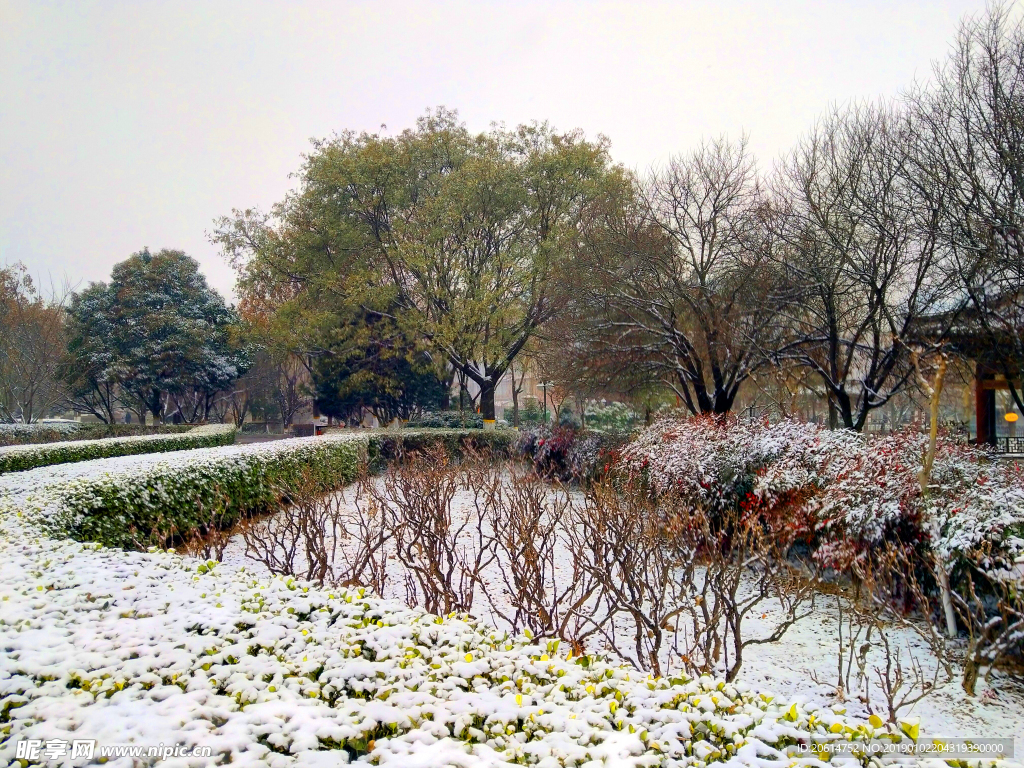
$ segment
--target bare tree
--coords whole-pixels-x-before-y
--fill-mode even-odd
[[[1024,409],[1024,396],[1018,384],[1024,351],[1024,131],[1024,25],[1013,16],[1009,5],[995,4],[983,15],[963,22],[948,60],[936,68],[934,85],[919,88],[908,94],[917,136],[916,174],[942,191],[941,235],[958,288],[955,295],[968,304],[953,337],[966,343],[969,356],[993,366],[1005,375],[1018,408]]]
[[[831,113],[817,125],[790,156],[777,183],[773,220],[780,262],[784,264],[792,291],[786,314],[788,339],[776,352],[777,359],[794,360],[818,374],[828,396],[831,424],[861,430],[870,414],[906,386],[913,374],[902,342],[915,334],[922,319],[931,315],[948,300],[937,239],[941,200],[921,194],[924,187],[915,181],[911,159],[913,141],[906,119],[887,107],[856,107]]]
[[[765,227],[765,201],[745,139],[735,144],[722,139],[704,144],[692,154],[672,160],[667,168],[636,185],[636,199],[603,201],[590,218],[580,254],[580,278],[575,290],[593,339],[607,365],[620,371],[646,372],[673,390],[691,413],[728,413],[742,383],[767,360],[764,350],[772,348],[779,327],[778,272],[771,258],[771,231]]]
[[[308,368],[304,365],[301,357],[293,354],[287,354],[275,361],[275,369],[277,374],[274,395],[280,415],[286,428],[291,425],[298,412],[310,405],[311,399],[308,390],[309,375]]]

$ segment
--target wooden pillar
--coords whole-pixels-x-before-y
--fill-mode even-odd
[[[985,444],[996,445],[996,417],[995,390],[991,387],[985,387],[986,373],[980,364],[976,366],[975,387],[975,396],[977,443],[981,445]]]
[[[986,402],[985,391],[983,387],[983,377],[981,366],[977,364],[975,378],[974,382],[975,386],[975,400],[976,444],[981,445],[987,442],[987,425]]]

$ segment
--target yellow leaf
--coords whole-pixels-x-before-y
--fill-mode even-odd
[[[920,723],[919,718],[911,718],[906,720],[900,721],[901,730],[909,736],[912,740],[916,741],[919,736]]]

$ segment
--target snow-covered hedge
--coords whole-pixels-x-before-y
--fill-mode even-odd
[[[235,425],[214,424],[194,428],[184,433],[134,436],[0,447],[0,473],[22,471],[38,467],[110,457],[165,452],[233,444],[235,437]]]
[[[111,423],[83,423],[64,421],[60,422],[45,422],[28,425],[0,424],[0,446],[13,445],[50,443],[54,442],[103,439],[109,438],[183,433],[193,429],[195,425],[187,424],[165,424],[155,425]],[[25,427],[26,425],[32,429],[9,429],[13,427]]]
[[[381,765],[422,766],[584,765],[677,766],[725,762],[735,766],[789,766],[795,757],[810,758],[797,744],[864,740],[871,735],[907,740],[901,730],[846,718],[843,708],[808,707],[802,699],[783,701],[707,677],[658,679],[592,656],[573,657],[556,643],[540,646],[495,632],[464,615],[438,617],[355,590],[322,590],[288,579],[259,580],[243,570],[160,552],[136,553],[32,537],[8,518],[0,530],[0,625],[5,651],[0,660],[0,762],[12,761],[19,739],[96,739],[99,744],[178,744],[213,748],[214,761],[239,766],[328,766],[363,758]],[[907,721],[904,730],[917,736],[917,721]]]
[[[132,548],[165,544],[177,537],[213,526],[229,526],[241,517],[275,508],[288,488],[302,475],[329,489],[351,482],[363,465],[380,466],[404,451],[419,450],[440,443],[454,453],[466,447],[501,449],[509,440],[496,432],[445,430],[339,431],[323,436],[107,459],[32,470],[3,476],[0,488],[18,496],[21,512],[40,522],[51,535]]]
[[[23,442],[36,442],[61,439],[67,436],[73,435],[79,431],[82,426],[79,422],[66,420],[57,420],[53,421],[25,423],[0,423],[0,445],[16,444]]]
[[[911,430],[872,438],[846,430],[832,430],[794,420],[770,424],[760,420],[696,418],[661,420],[639,434],[622,452],[622,464],[628,471],[641,474],[658,494],[671,491],[712,512],[731,505],[783,516],[813,539],[819,561],[842,568],[854,557],[896,533],[906,543],[940,548],[948,561],[986,542],[1011,560],[1024,553],[1024,472],[1018,464],[993,460],[985,451],[940,436],[929,501],[921,495],[918,477],[927,436]],[[940,539],[932,542],[928,520],[937,521]]]

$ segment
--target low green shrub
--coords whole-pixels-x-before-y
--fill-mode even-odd
[[[451,456],[461,456],[467,450],[489,453],[500,456],[508,456],[516,433],[510,430],[498,430],[490,431],[479,429],[426,429],[414,430],[386,430],[372,433],[368,445],[368,458],[370,468],[374,471],[379,471],[389,463],[409,452],[422,451],[441,443]]]
[[[481,414],[468,411],[439,411],[437,412],[424,412],[419,418],[410,420],[404,427],[414,429],[483,429],[483,418]],[[506,420],[498,419],[495,426],[500,430],[509,426]]]
[[[60,497],[43,524],[52,532],[80,541],[92,541],[115,547],[144,549],[148,546],[161,546],[212,528],[228,528],[242,517],[274,510],[300,478],[321,485],[325,492],[354,480],[367,452],[365,436],[342,438],[296,439],[154,457],[150,461],[103,474],[73,479],[59,488]]]
[[[166,434],[183,434],[196,427],[194,424],[170,424],[162,425],[87,423],[63,421],[59,422],[40,422],[29,424],[0,424],[0,446],[39,444],[124,437]]]
[[[327,492],[351,483],[365,467],[378,470],[408,451],[424,450],[441,442],[455,456],[469,449],[507,454],[514,433],[476,430],[414,430],[340,431],[316,438],[300,438],[182,453],[137,458],[119,466],[97,465],[95,470],[77,476],[69,466],[67,482],[48,480],[45,492],[23,508],[30,518],[36,518],[50,535],[124,548],[144,549],[149,546],[163,546],[214,528],[229,528],[243,517],[275,510],[299,481],[308,489],[310,480]]]
[[[217,425],[190,427],[187,432],[179,433],[108,438],[97,440],[80,440],[51,443],[9,446],[0,448],[0,473],[23,471],[38,467],[104,458],[212,447],[232,444],[235,438],[234,425]]]

